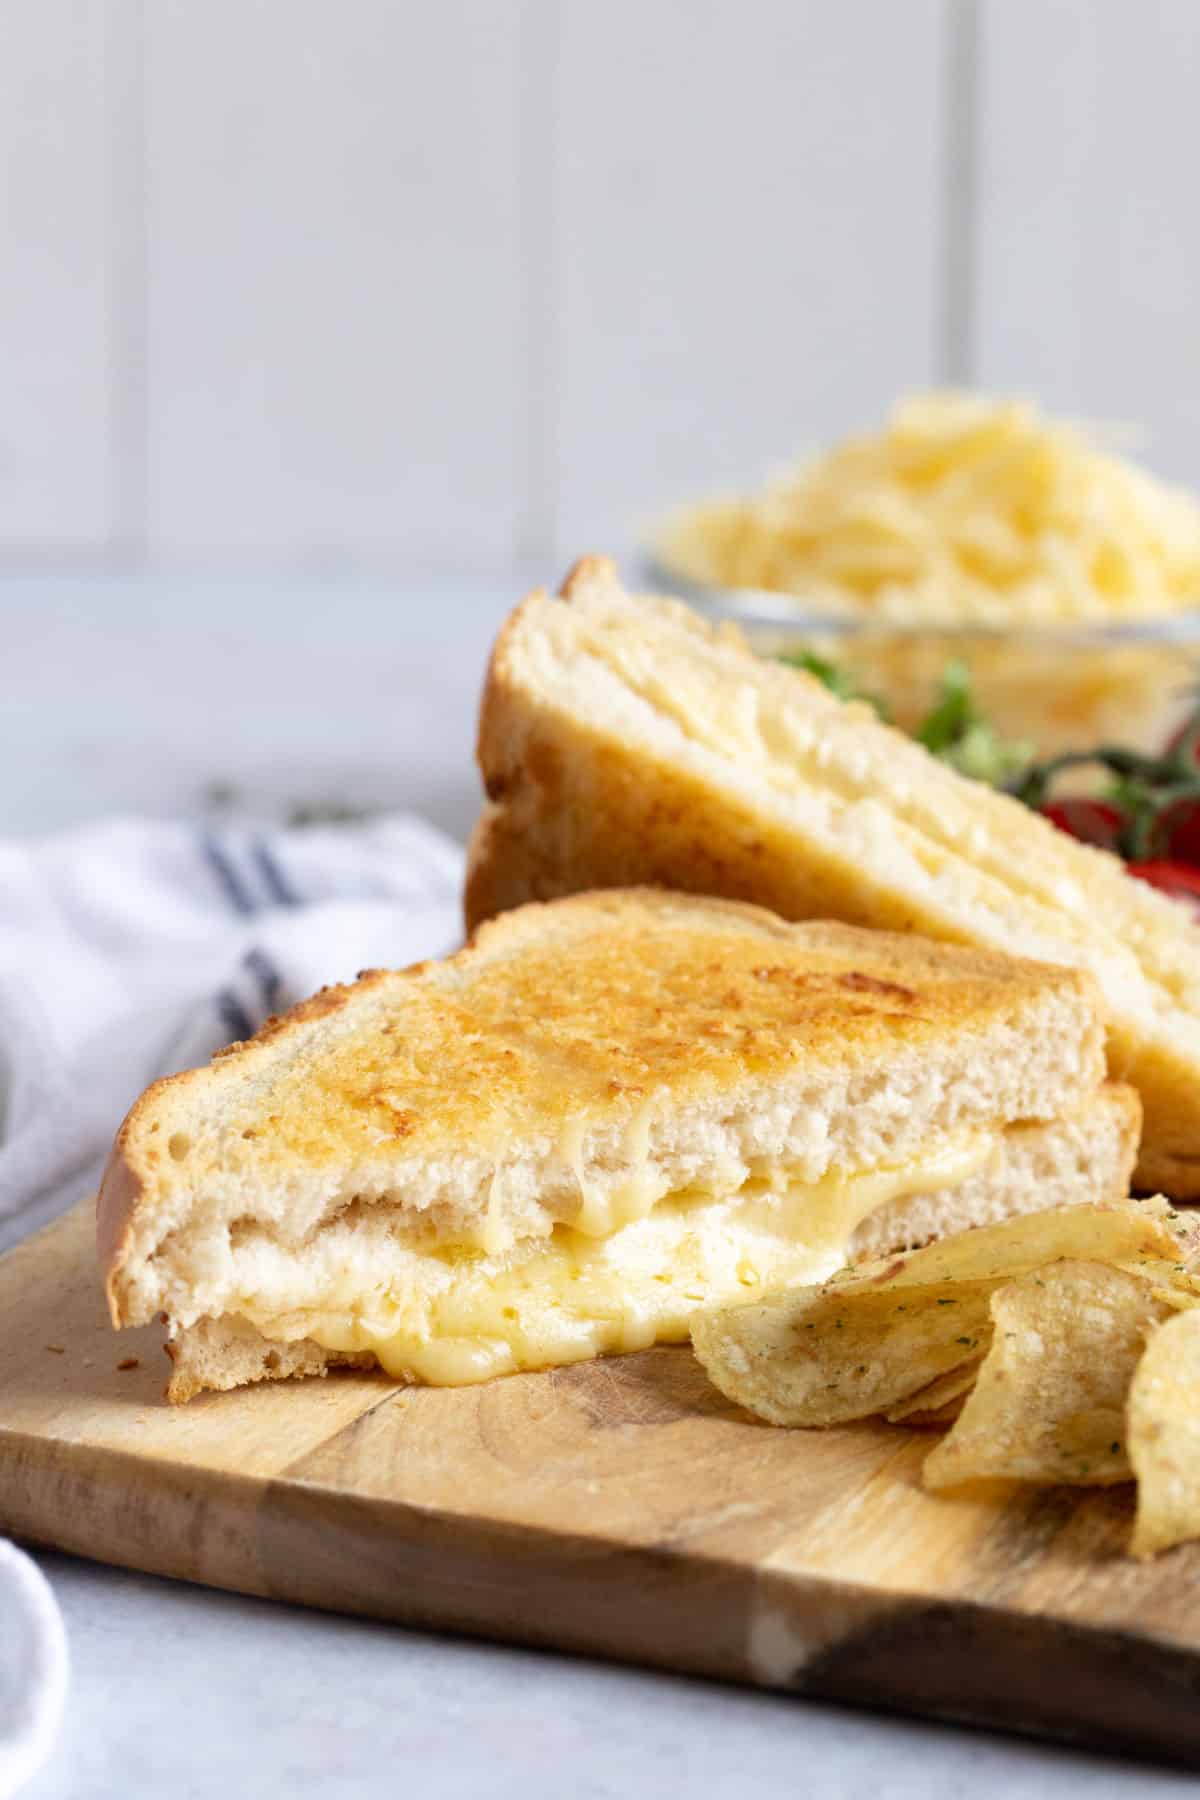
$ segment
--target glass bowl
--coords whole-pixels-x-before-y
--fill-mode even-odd
[[[1195,702],[1200,684],[1200,609],[1148,619],[996,627],[968,624],[904,623],[862,615],[831,615],[808,609],[800,596],[762,590],[712,588],[681,579],[650,557],[642,566],[654,592],[679,595],[711,621],[736,621],[754,649],[765,656],[789,656],[809,652],[838,665],[858,691],[883,698],[896,725],[913,731],[937,700],[946,666],[957,663],[966,667],[981,712],[1005,740],[1029,745],[1038,758],[1112,742],[1147,752],[1158,751]]]

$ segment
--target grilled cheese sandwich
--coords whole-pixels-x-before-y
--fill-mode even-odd
[[[1181,1197],[1200,1196],[1200,940],[1186,910],[1127,875],[1118,859],[1072,840],[1016,801],[957,774],[858,704],[841,702],[810,676],[752,655],[731,627],[711,628],[677,602],[630,597],[604,559],[586,559],[558,599],[535,593],[507,621],[493,653],[481,711],[479,755],[488,801],[472,842],[467,895],[468,925],[530,900],[645,881],[764,904],[787,918],[832,917],[1087,969],[1100,985],[1109,1013],[1108,1059],[1112,1076],[1138,1086],[1147,1115],[1138,1180]]]
[[[890,1244],[1012,1210],[1125,1192],[1136,1140],[1139,1108],[1128,1090],[1103,1084],[1103,1028],[1094,984],[1081,974],[831,924],[788,925],[761,909],[640,889],[526,907],[487,927],[456,957],[324,992],[204,1068],[154,1084],[120,1131],[98,1201],[98,1244],[115,1325],[167,1319],[172,1398],[351,1362],[409,1381],[456,1384],[684,1339],[694,1310],[824,1276],[881,1230]]]

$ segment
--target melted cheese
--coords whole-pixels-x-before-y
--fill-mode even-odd
[[[517,1370],[540,1368],[687,1339],[690,1318],[698,1307],[749,1300],[765,1289],[821,1281],[842,1264],[852,1232],[869,1213],[890,1201],[960,1183],[985,1165],[996,1148],[997,1138],[982,1134],[948,1143],[902,1167],[781,1187],[760,1180],[724,1197],[687,1193],[664,1196],[637,1178],[603,1203],[585,1191],[582,1211],[573,1226],[560,1225],[516,1264],[498,1268],[490,1255],[456,1262],[454,1279],[442,1293],[406,1307],[395,1303],[371,1315],[314,1312],[303,1315],[305,1333],[332,1351],[372,1351],[388,1374],[433,1385],[463,1385]],[[253,1321],[270,1336],[269,1318]]]
[[[586,1124],[582,1118],[572,1121],[564,1128],[559,1141],[559,1151],[575,1179],[580,1195],[579,1212],[571,1222],[571,1230],[588,1238],[607,1239],[626,1225],[646,1217],[667,1192],[667,1183],[646,1166],[651,1122],[651,1106],[647,1103],[636,1112],[628,1130],[626,1147],[629,1161],[635,1172],[628,1180],[611,1186],[607,1192],[598,1189],[586,1176],[583,1152]]]

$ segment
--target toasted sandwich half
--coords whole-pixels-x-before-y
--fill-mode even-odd
[[[509,617],[493,652],[480,714],[479,759],[489,800],[473,838],[465,903],[469,926],[516,904],[589,889],[647,883],[753,901],[790,919],[833,918],[1089,969],[1102,988],[1110,1019],[1109,1072],[1139,1087],[1146,1113],[1138,1185],[1184,1198],[1200,1198],[1200,931],[1181,906],[1128,875],[1118,858],[1075,842],[1015,800],[959,775],[861,705],[841,703],[811,676],[750,653],[732,627],[711,628],[678,602],[629,597],[604,559],[589,559],[575,569],[561,597],[536,592]]]
[[[1124,1194],[1135,1151],[1140,1109],[1130,1089],[1104,1085],[1103,1027],[1096,988],[1086,974],[832,924],[788,925],[757,907],[644,890],[591,895],[507,913],[452,958],[327,990],[203,1068],[156,1083],[134,1106],[118,1137],[98,1200],[98,1247],[114,1324],[139,1325],[165,1314],[174,1366],[170,1398],[349,1364],[380,1367],[400,1380],[452,1385],[685,1338],[693,1310],[829,1274],[855,1249],[884,1249],[1017,1211]]]

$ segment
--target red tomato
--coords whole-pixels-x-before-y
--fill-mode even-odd
[[[1105,802],[1086,798],[1068,798],[1046,804],[1042,809],[1044,816],[1060,829],[1080,841],[1109,850],[1116,851],[1122,820],[1117,808]]]
[[[1200,869],[1200,800],[1183,799],[1171,806],[1159,817],[1156,842],[1160,845],[1165,858]]]
[[[1200,922],[1200,870],[1168,859],[1128,863],[1128,872],[1190,907],[1195,918]]]

